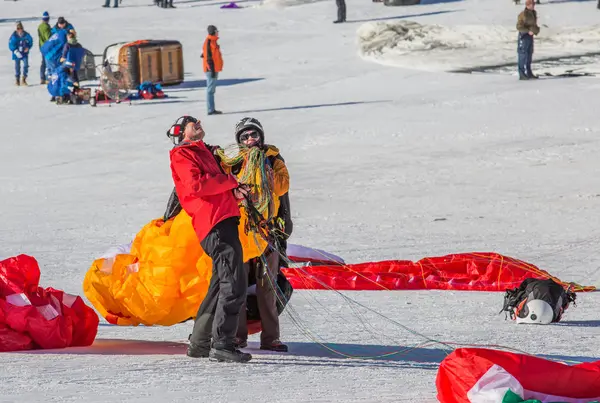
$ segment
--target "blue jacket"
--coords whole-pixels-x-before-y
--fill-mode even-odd
[[[23,36],[19,36],[15,30],[11,36],[9,40],[9,48],[12,54],[12,60],[17,60],[19,59],[14,53],[15,50],[19,50],[19,51],[23,56],[23,58],[27,58],[30,50],[33,45],[33,40],[29,33],[28,34],[25,30]],[[27,49],[27,51],[24,50]]]
[[[78,43],[73,45],[66,43],[63,48],[62,57],[65,61],[73,64],[75,71],[79,71],[85,52],[84,48]]]
[[[52,74],[48,76],[49,80],[47,87],[49,93],[54,97],[61,96],[69,95],[71,92],[69,86],[72,85],[72,80],[66,70],[61,67],[54,70]]]
[[[67,34],[70,30],[74,30],[74,29],[73,25],[68,22],[66,22],[66,24],[65,28],[59,28],[57,24],[52,28],[51,33],[54,34],[62,30],[63,32],[64,30]]]
[[[67,42],[67,31],[63,30],[59,30],[59,31],[51,36],[44,44],[41,49],[41,52],[46,61],[48,69],[51,70],[58,67],[60,64],[60,60],[62,53],[64,47]]]

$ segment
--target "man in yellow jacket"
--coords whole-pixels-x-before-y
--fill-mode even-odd
[[[288,347],[280,342],[280,333],[279,320],[276,302],[277,295],[276,288],[277,276],[279,271],[280,261],[279,252],[268,245],[263,255],[252,259],[245,263],[245,267],[250,274],[256,273],[256,294],[262,329],[260,349],[279,352],[288,352]],[[235,134],[237,143],[242,144],[250,148],[260,147],[264,150],[267,157],[266,161],[272,171],[273,183],[269,184],[274,204],[271,214],[275,220],[280,204],[279,198],[285,195],[289,189],[289,174],[285,163],[279,154],[279,150],[274,146],[264,144],[264,131],[260,122],[256,118],[247,117],[240,120],[236,126]],[[246,305],[241,308],[238,325],[237,342],[240,349],[246,347],[248,334]],[[233,167],[232,173],[239,178],[243,172],[245,165],[246,160],[240,167]]]

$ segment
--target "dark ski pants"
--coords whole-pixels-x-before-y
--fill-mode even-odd
[[[346,5],[345,0],[336,0],[337,10],[337,21],[344,22],[346,21]]]
[[[46,62],[44,57],[42,55],[42,62],[40,68],[40,80],[46,80]]]
[[[113,6],[114,8],[118,8],[118,4],[119,0],[114,0],[113,2]],[[110,7],[110,0],[106,0],[105,3],[104,7]]]
[[[239,217],[231,217],[218,223],[201,242],[202,249],[213,259],[213,267],[211,279],[207,294],[199,308],[190,341],[196,345],[209,347],[212,337],[213,347],[220,349],[233,347],[233,340],[236,335],[240,310],[246,298],[248,283],[248,278],[243,267],[243,254],[238,232]]]
[[[533,76],[531,66],[534,47],[534,43],[533,36],[528,34],[524,34],[520,33],[518,40],[518,71],[520,77],[529,77]]]
[[[256,277],[256,294],[262,329],[261,336],[261,346],[268,346],[276,340],[280,339],[280,332],[279,319],[276,302],[277,278],[279,270],[279,253],[271,251],[265,255],[267,266],[266,272],[263,272],[262,265],[262,259],[256,259],[258,262],[246,263],[244,265],[247,275],[249,270],[256,270],[256,265],[259,265],[259,273]],[[247,340],[248,334],[246,304],[244,301],[239,317],[237,337],[243,340]]]

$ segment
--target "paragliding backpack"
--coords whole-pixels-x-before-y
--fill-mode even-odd
[[[576,294],[570,291],[570,287],[566,291],[562,286],[551,279],[542,280],[529,278],[522,282],[518,288],[506,290],[503,307],[500,313],[504,312],[508,312],[512,320],[516,320],[517,317],[524,318],[529,314],[527,306],[527,301],[538,300],[542,300],[548,303],[554,309],[554,314],[552,322],[559,322],[564,312],[568,307],[571,302],[575,304]]]

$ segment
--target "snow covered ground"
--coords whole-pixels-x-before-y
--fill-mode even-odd
[[[494,251],[532,262],[567,281],[600,284],[599,240],[600,132],[596,102],[600,86],[595,78],[550,79],[524,83],[504,74],[453,74],[436,71],[514,57],[510,31],[521,8],[506,0],[427,1],[416,7],[389,7],[363,0],[348,0],[348,23],[336,25],[334,1],[259,4],[255,1],[239,1],[240,9],[219,9],[226,2],[181,0],[173,11],[154,8],[149,0],[124,0],[121,9],[101,9],[101,1],[65,0],[49,4],[41,0],[4,1],[0,7],[0,37],[8,39],[18,19],[35,36],[38,16],[48,7],[53,23],[60,14],[76,26],[82,44],[98,55],[111,43],[147,38],[180,40],[184,48],[186,83],[168,90],[169,99],[99,107],[53,105],[44,86],[15,87],[9,51],[0,60],[0,113],[2,120],[0,155],[0,257],[24,253],[36,256],[42,268],[42,284],[82,295],[81,283],[90,263],[110,246],[127,242],[148,220],[161,216],[172,188],[168,159],[171,144],[164,134],[171,123],[185,113],[203,118],[210,142],[225,145],[233,141],[232,127],[243,115],[254,115],[264,123],[268,141],[279,146],[292,175],[293,242],[338,254],[348,262],[399,258],[410,259],[467,251]],[[94,347],[1,355],[0,401],[89,402],[224,401],[390,401],[435,402],[435,373],[444,352],[440,344],[419,345],[429,339],[468,344],[498,344],[570,362],[598,360],[600,318],[599,293],[580,295],[577,308],[571,308],[560,326],[518,327],[497,314],[503,302],[501,293],[417,292],[345,293],[348,297],[385,316],[388,320],[331,292],[295,292],[282,324],[284,341],[291,343],[290,355],[260,353],[254,337],[250,350],[256,357],[249,365],[240,366],[187,359],[184,353],[190,322],[169,328],[121,328],[102,323]],[[538,5],[542,33],[536,58],[598,47],[595,2],[556,2]],[[406,63],[394,49],[375,57],[384,64],[362,60],[360,33],[373,28],[371,23],[388,20],[440,26],[441,32],[453,32],[452,46],[475,36],[480,42],[467,42],[467,49],[427,50],[418,44]],[[207,24],[218,25],[225,66],[215,99],[225,115],[206,117],[200,54]],[[318,340],[347,355],[372,357],[398,350],[396,356],[367,360],[344,358],[318,345]],[[40,56],[36,49],[31,57],[30,84],[36,84]],[[542,37],[553,29],[556,43]]]

